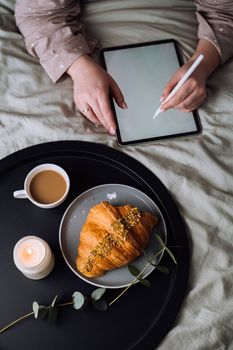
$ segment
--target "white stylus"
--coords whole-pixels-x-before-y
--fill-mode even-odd
[[[200,54],[191,66],[180,80],[167,97],[161,104],[160,106],[155,113],[153,117],[154,120],[161,112],[161,109],[162,105],[173,97],[180,88],[187,80],[200,63],[204,58],[204,54]]]

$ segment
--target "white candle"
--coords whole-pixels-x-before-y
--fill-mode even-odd
[[[40,238],[35,236],[26,236],[18,241],[14,247],[13,256],[14,262],[17,268],[27,277],[31,279],[41,279],[47,276],[52,270],[54,266],[54,257],[49,246],[47,242]]]

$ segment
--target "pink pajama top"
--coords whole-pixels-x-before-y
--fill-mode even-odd
[[[80,11],[80,1],[72,0],[17,0],[15,10],[16,23],[24,37],[27,49],[30,54],[39,58],[41,64],[54,83],[67,71],[67,70],[72,63],[79,57],[84,54],[88,54],[92,52],[92,48],[89,41],[85,38],[84,28],[79,19]],[[222,64],[226,62],[229,58],[233,56],[233,0],[196,0],[198,27],[198,38],[206,39],[214,45],[220,54]]]

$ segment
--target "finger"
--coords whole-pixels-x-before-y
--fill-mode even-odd
[[[100,109],[100,107],[98,101],[99,100],[94,100],[92,101],[91,102],[91,107],[96,117],[99,121],[104,127],[107,131],[108,129],[108,125]]]
[[[85,114],[85,117],[95,124],[99,125],[103,125],[108,131],[108,126],[100,110],[100,108],[98,102],[98,101],[92,99],[90,100],[87,99],[85,104],[78,99],[76,97],[75,102],[76,104],[79,109],[84,116]],[[87,109],[87,105],[89,110],[87,111],[84,110]]]
[[[170,108],[176,108],[177,105],[181,103],[193,92],[193,87],[191,83],[187,81],[176,93],[174,96],[165,103],[162,104],[163,111],[164,110],[166,110]]]
[[[77,107],[82,114],[89,120],[93,123],[99,125],[101,125],[100,121],[98,119],[95,115],[90,105],[87,101],[84,102],[83,98],[82,101],[78,98],[75,96],[74,95],[74,100]]]
[[[101,123],[94,113],[92,109],[90,108],[92,107],[83,107],[85,108],[81,109],[81,113],[89,120],[93,123],[97,125],[101,125]]]
[[[127,108],[127,105],[124,99],[124,97],[119,87],[112,77],[110,75],[109,77],[109,81],[110,91],[117,104],[122,108]]]
[[[116,125],[111,107],[109,99],[107,95],[100,95],[98,99],[98,103],[100,108],[101,113],[107,125],[107,128],[110,133],[110,134],[115,135]]]
[[[161,102],[165,100],[169,94],[173,89],[175,87],[179,80],[180,79],[179,74],[175,74],[167,84],[163,90],[162,93],[162,95],[160,99]]]
[[[176,108],[185,112],[190,112],[199,107],[204,100],[205,99],[205,95],[197,95],[195,90],[188,97],[179,104],[176,107]]]

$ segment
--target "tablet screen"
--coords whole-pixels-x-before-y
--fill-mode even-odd
[[[105,49],[102,52],[107,70],[117,83],[123,93],[128,109],[122,109],[113,101],[118,128],[118,140],[120,144],[128,144],[174,137],[188,135],[196,134],[200,132],[200,126],[196,112],[192,113],[185,113],[175,109],[169,110],[160,114],[157,118],[153,119],[154,114],[160,104],[160,99],[163,89],[172,76],[180,66],[178,53],[176,43],[172,40],[141,44]]]

